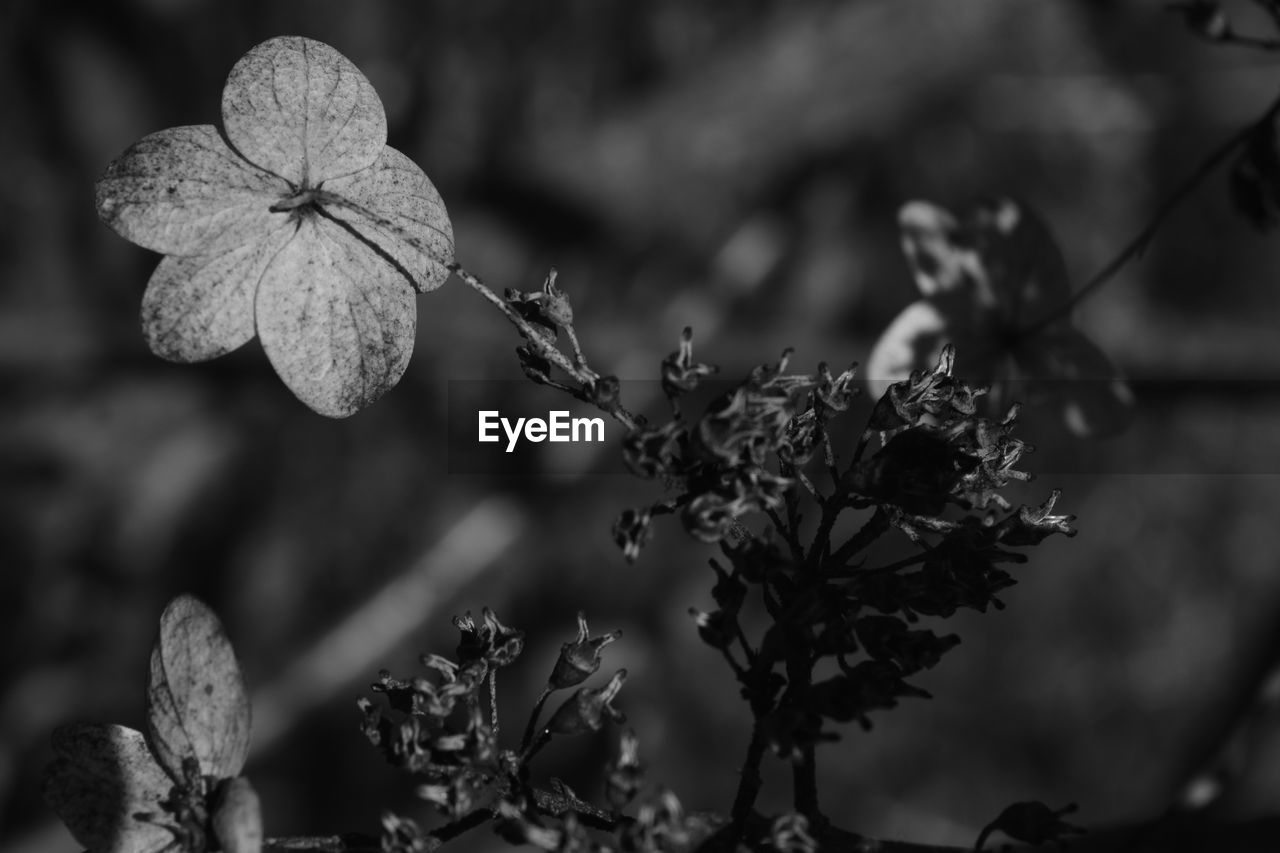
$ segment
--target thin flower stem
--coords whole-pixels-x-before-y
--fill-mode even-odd
[[[766,508],[766,513],[772,522],[775,528],[787,543],[794,560],[803,561],[803,549],[794,531],[788,523],[772,508]]]
[[[846,563],[873,542],[889,528],[889,515],[882,509],[878,507],[872,515],[862,527],[831,555],[831,562],[835,565],[841,565]]]
[[[587,388],[592,388],[600,377],[586,365],[576,336],[570,330],[570,339],[579,364],[575,364],[522,317],[499,295],[486,285],[479,277],[462,267],[460,263],[453,261],[446,265],[447,269],[498,308],[517,329],[537,355],[549,361]],[[609,408],[600,407],[630,431],[639,429],[640,419],[620,404]],[[570,389],[575,396],[589,401],[589,397],[578,394]]]
[[[564,327],[572,348],[576,365],[582,370],[596,377],[596,373],[589,368],[574,327],[571,324]]]
[[[612,831],[621,826],[632,823],[633,819],[625,815],[605,811],[578,797],[565,789],[555,792],[535,788],[531,791],[535,807],[540,813],[558,817],[573,811],[583,824],[597,830]]]
[[[752,646],[740,623],[735,620],[736,637],[742,647],[749,666],[754,667],[756,659],[756,653]]]
[[[870,568],[848,567],[844,570],[833,572],[831,577],[852,577],[857,575],[886,573],[909,567],[924,562],[932,552],[932,549],[904,558],[887,565]]]
[[[1198,186],[1256,133],[1280,114],[1280,96],[1278,96],[1260,117],[1220,144],[1200,164],[1163,202],[1147,225],[1110,261],[1080,288],[1061,306],[1020,333],[1019,337],[1025,339],[1031,338],[1059,320],[1069,315],[1072,310],[1091,294],[1109,281],[1130,261],[1142,255],[1164,222],[1184,200],[1196,190]]]
[[[792,771],[793,783],[793,804],[796,811],[811,819],[817,819],[819,815],[816,776],[816,761],[814,744],[806,743],[801,748],[801,760],[793,763]]]
[[[758,717],[754,724],[741,771],[740,778],[731,813],[733,841],[740,840],[747,821],[752,811],[762,783],[760,768],[766,745],[766,737]]]
[[[837,483],[837,487],[826,500],[821,500],[821,514],[817,531],[805,560],[811,569],[815,569],[828,559],[831,535],[839,515],[848,507],[846,491]]]
[[[493,735],[495,739],[499,736],[499,725],[496,680],[496,669],[490,669],[489,674],[489,685],[490,722]]]
[[[427,834],[441,842],[446,842],[482,825],[495,817],[497,812],[490,808],[478,808],[459,818],[435,829]]]
[[[378,839],[371,838],[356,840],[334,834],[333,836],[307,836],[268,838],[263,841],[263,849],[270,851],[309,851],[309,853],[380,853],[382,848]]]
[[[518,761],[519,765],[527,765],[537,753],[549,743],[552,738],[551,732],[547,729],[543,729],[530,744],[523,748],[519,756]]]
[[[749,675],[748,671],[742,664],[738,662],[729,646],[719,646],[722,655],[730,667],[739,683],[746,685]]]
[[[520,747],[522,753],[528,749],[537,732],[537,723],[547,700],[553,692],[551,686],[547,684],[536,701],[530,715],[523,734]]]

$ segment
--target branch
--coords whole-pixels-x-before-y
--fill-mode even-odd
[[[574,351],[574,360],[572,361],[511,307],[509,303],[490,288],[477,276],[462,267],[460,263],[454,261],[447,264],[447,269],[498,308],[519,332],[538,356],[552,363],[581,384],[584,390],[580,392],[554,382],[546,382],[565,391],[584,402],[591,403],[613,417],[629,430],[638,429],[641,423],[640,419],[619,403],[604,405],[587,393],[585,389],[595,389],[601,377],[588,367],[575,333],[570,325],[565,327]]]
[[[1109,281],[1130,261],[1143,254],[1161,226],[1169,216],[1201,183],[1259,131],[1280,114],[1280,96],[1276,97],[1261,116],[1219,145],[1200,164],[1162,203],[1146,226],[1109,262],[1081,287],[1060,307],[1022,332],[1019,336],[1024,339],[1031,338],[1069,313],[1094,291]]]

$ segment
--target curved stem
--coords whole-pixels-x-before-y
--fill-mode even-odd
[[[548,698],[553,691],[549,684],[544,689],[535,703],[525,728],[520,745],[521,753],[527,751],[537,733],[537,722]]]
[[[1141,255],[1170,214],[1211,174],[1257,132],[1280,113],[1280,96],[1278,96],[1260,117],[1220,144],[1200,164],[1161,204],[1148,224],[1110,261],[1082,286],[1061,306],[1020,333],[1019,337],[1023,339],[1031,338],[1065,316],[1092,293],[1110,280],[1131,260]]]
[[[570,336],[574,347],[576,364],[538,332],[503,299],[477,276],[462,267],[460,263],[453,261],[446,265],[447,269],[497,307],[517,329],[537,355],[552,363],[587,388],[593,388],[599,378],[585,363],[575,334]],[[636,416],[620,404],[608,408],[600,407],[629,430],[639,429],[640,421]],[[587,393],[570,392],[585,402],[594,402]]]

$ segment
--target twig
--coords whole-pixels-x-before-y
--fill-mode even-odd
[[[490,715],[490,722],[493,738],[497,738],[500,730],[499,725],[499,718],[497,701],[496,673],[497,671],[496,667],[490,669],[488,681],[489,693]]]
[[[858,576],[868,574],[879,574],[892,572],[924,562],[932,552],[932,548],[885,565],[870,568],[851,566],[838,571],[831,572],[829,576],[833,578]]]
[[[477,276],[465,269],[456,260],[446,265],[448,270],[498,308],[515,327],[538,356],[552,363],[587,388],[594,388],[600,377],[587,366],[575,334],[570,329],[570,338],[578,365],[573,362],[512,308],[508,302],[491,289]],[[640,422],[636,416],[619,403],[611,406],[597,406],[612,416],[630,431],[639,428]],[[590,397],[561,386],[578,398],[593,402]]]
[[[321,853],[380,853],[382,848],[378,839],[369,837],[335,836],[309,836],[270,838],[264,840],[263,845],[264,849],[270,851],[311,851]]]
[[[1026,339],[1033,337],[1058,320],[1066,316],[1094,291],[1109,281],[1131,260],[1142,255],[1165,220],[1202,182],[1256,133],[1280,114],[1280,96],[1278,96],[1260,117],[1230,137],[1211,152],[1189,176],[1163,201],[1150,221],[1119,253],[1082,286],[1061,306],[1019,333],[1019,338]]]
[[[870,518],[865,522],[863,526],[831,555],[831,562],[835,565],[842,565],[877,539],[889,528],[889,516],[883,509],[877,508]]]
[[[760,767],[766,745],[766,738],[759,717],[753,723],[751,736],[743,762],[738,786],[731,812],[732,826],[732,837],[735,842],[741,839],[742,833],[751,814],[762,783]]]
[[[528,749],[537,733],[537,723],[547,700],[553,691],[550,685],[546,685],[534,705],[524,731],[521,741],[520,749],[522,753]]]

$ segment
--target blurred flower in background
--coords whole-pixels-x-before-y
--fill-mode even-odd
[[[1134,395],[1105,354],[1070,323],[1071,292],[1061,251],[1044,223],[1026,206],[1007,198],[976,206],[961,219],[928,202],[909,202],[899,213],[902,247],[923,299],[908,306],[888,327],[872,350],[867,367],[869,388],[877,399],[892,383],[933,365],[945,344],[957,346],[961,375],[995,384],[991,396],[995,410],[1025,396],[1029,404],[1055,408],[1072,434],[1083,437],[1109,436],[1123,430],[1132,419]]]

